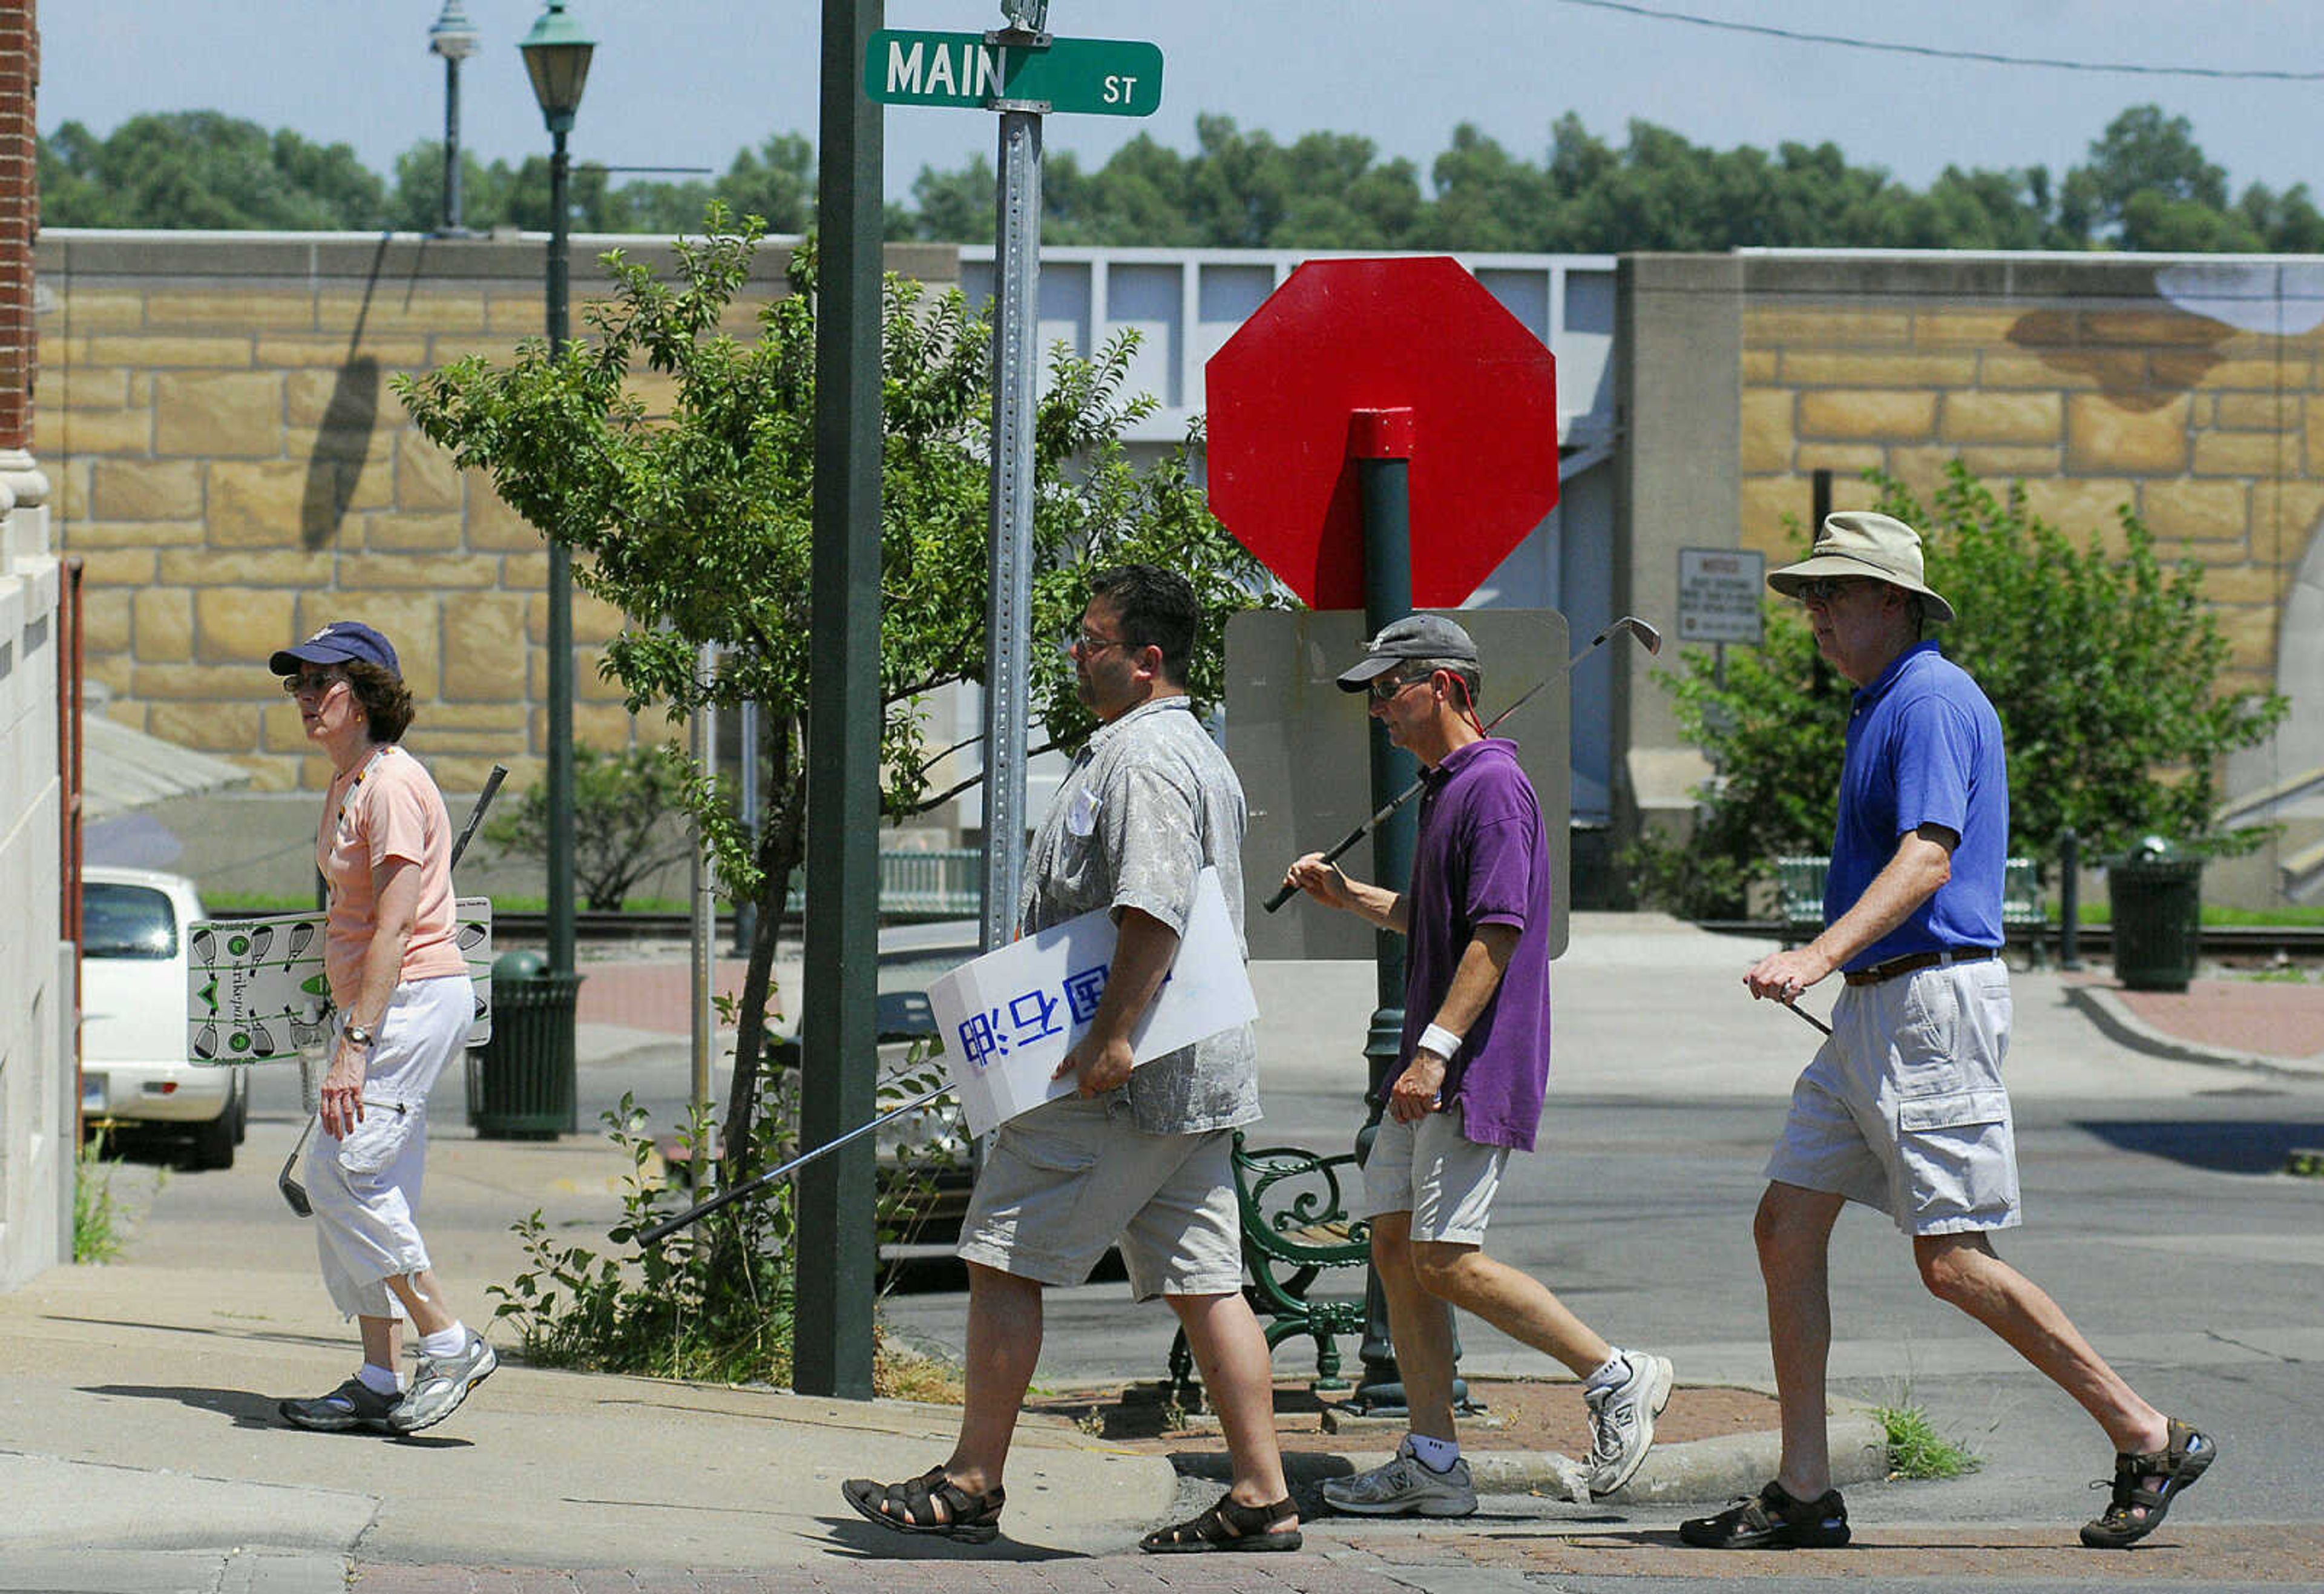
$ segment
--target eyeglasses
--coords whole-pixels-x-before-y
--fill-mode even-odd
[[[324,673],[320,674],[301,673],[285,677],[281,683],[283,691],[291,695],[308,694],[325,695],[334,686],[344,682],[348,679],[342,675]]]
[[[1127,646],[1127,639],[1100,636],[1084,630],[1076,633],[1067,640],[1067,647],[1085,654],[1093,654],[1109,648]]]
[[[1831,604],[1849,591],[1869,584],[1868,579],[1848,577],[1826,577],[1803,579],[1797,587],[1796,595],[1804,603]]]
[[[1374,680],[1368,688],[1370,702],[1383,704],[1392,700],[1408,687],[1433,679],[1432,673],[1404,677],[1391,675]]]

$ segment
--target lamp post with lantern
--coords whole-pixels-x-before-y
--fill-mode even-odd
[[[466,236],[463,221],[462,179],[459,122],[459,63],[480,50],[480,36],[460,0],[445,0],[443,11],[429,32],[430,52],[443,58],[446,67],[445,155],[442,220],[439,236]]]

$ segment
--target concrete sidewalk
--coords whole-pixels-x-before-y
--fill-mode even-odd
[[[1520,1497],[1545,1484],[1548,1459],[1502,1454],[1481,1481],[1515,1508],[1466,1525],[1310,1522],[1311,1556],[1142,1559],[1136,1537],[1185,1510],[1191,1493],[1167,1460],[1108,1446],[1055,1419],[1028,1419],[1011,1460],[1006,1542],[986,1552],[889,1534],[849,1514],[836,1492],[844,1476],[914,1476],[950,1450],[956,1410],[504,1367],[444,1426],[407,1440],[293,1432],[274,1419],[277,1398],[329,1388],[346,1374],[352,1334],[322,1296],[304,1229],[283,1213],[270,1185],[299,1125],[280,1107],[262,1117],[232,1173],[171,1180],[142,1216],[124,1265],[57,1268],[0,1303],[0,1591],[338,1590],[484,1589],[815,1588],[891,1591],[964,1586],[1091,1590],[1171,1586],[1364,1591],[1512,1588],[1526,1575],[1753,1576],[1749,1557],[1702,1559],[1671,1543],[1681,1506],[1751,1488],[1774,1468],[1773,1433],[1660,1447],[1626,1502],[1572,1507]],[[1630,1096],[1680,1092],[1779,1100],[1816,1039],[1807,1027],[1741,995],[1739,975],[1762,948],[1649,916],[1587,915],[1560,967],[1558,1091]],[[595,1134],[540,1145],[475,1141],[440,1099],[429,1182],[429,1232],[456,1309],[479,1326],[492,1315],[483,1287],[522,1266],[508,1220],[540,1207],[553,1233],[595,1247],[615,1216],[627,1160]],[[2096,1024],[2064,976],[2020,972],[2013,1088],[2035,1096],[2118,1089],[2132,1058],[2144,1091],[2197,1095],[2227,1079],[2216,1059],[2166,1053]],[[684,959],[664,956],[591,967],[582,1007],[583,1120],[640,1080],[683,1094]],[[1269,1073],[1286,1086],[1345,1080],[1343,1021],[1371,1005],[1367,967],[1259,969]],[[2284,1542],[2281,1530],[2254,1526],[2174,1532],[2174,1566],[2257,1568]],[[2006,1533],[1980,1536],[1988,1564],[2103,1582],[2104,1567],[2062,1551],[2054,1529],[2015,1552]],[[1878,1555],[1819,1571],[1942,1577],[1973,1570],[1892,1530]],[[1878,1431],[1860,1415],[1834,1424],[1849,1481],[1878,1474]],[[1370,1463],[1368,1452],[1296,1455],[1294,1474],[1307,1480]],[[2250,984],[2264,1003],[2293,987]]]

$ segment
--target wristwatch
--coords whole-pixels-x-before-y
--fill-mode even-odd
[[[360,1047],[368,1048],[374,1044],[375,1038],[372,1030],[365,1026],[351,1023],[344,1027],[343,1033],[346,1038]]]

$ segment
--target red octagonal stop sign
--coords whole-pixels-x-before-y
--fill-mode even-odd
[[[1213,510],[1244,545],[1314,609],[1364,607],[1361,531],[1351,419],[1359,412],[1407,408],[1412,413],[1409,493],[1412,604],[1417,608],[1458,607],[1555,505],[1559,485],[1554,356],[1457,261],[1436,258],[1313,261],[1299,267],[1206,364],[1209,492]]]

